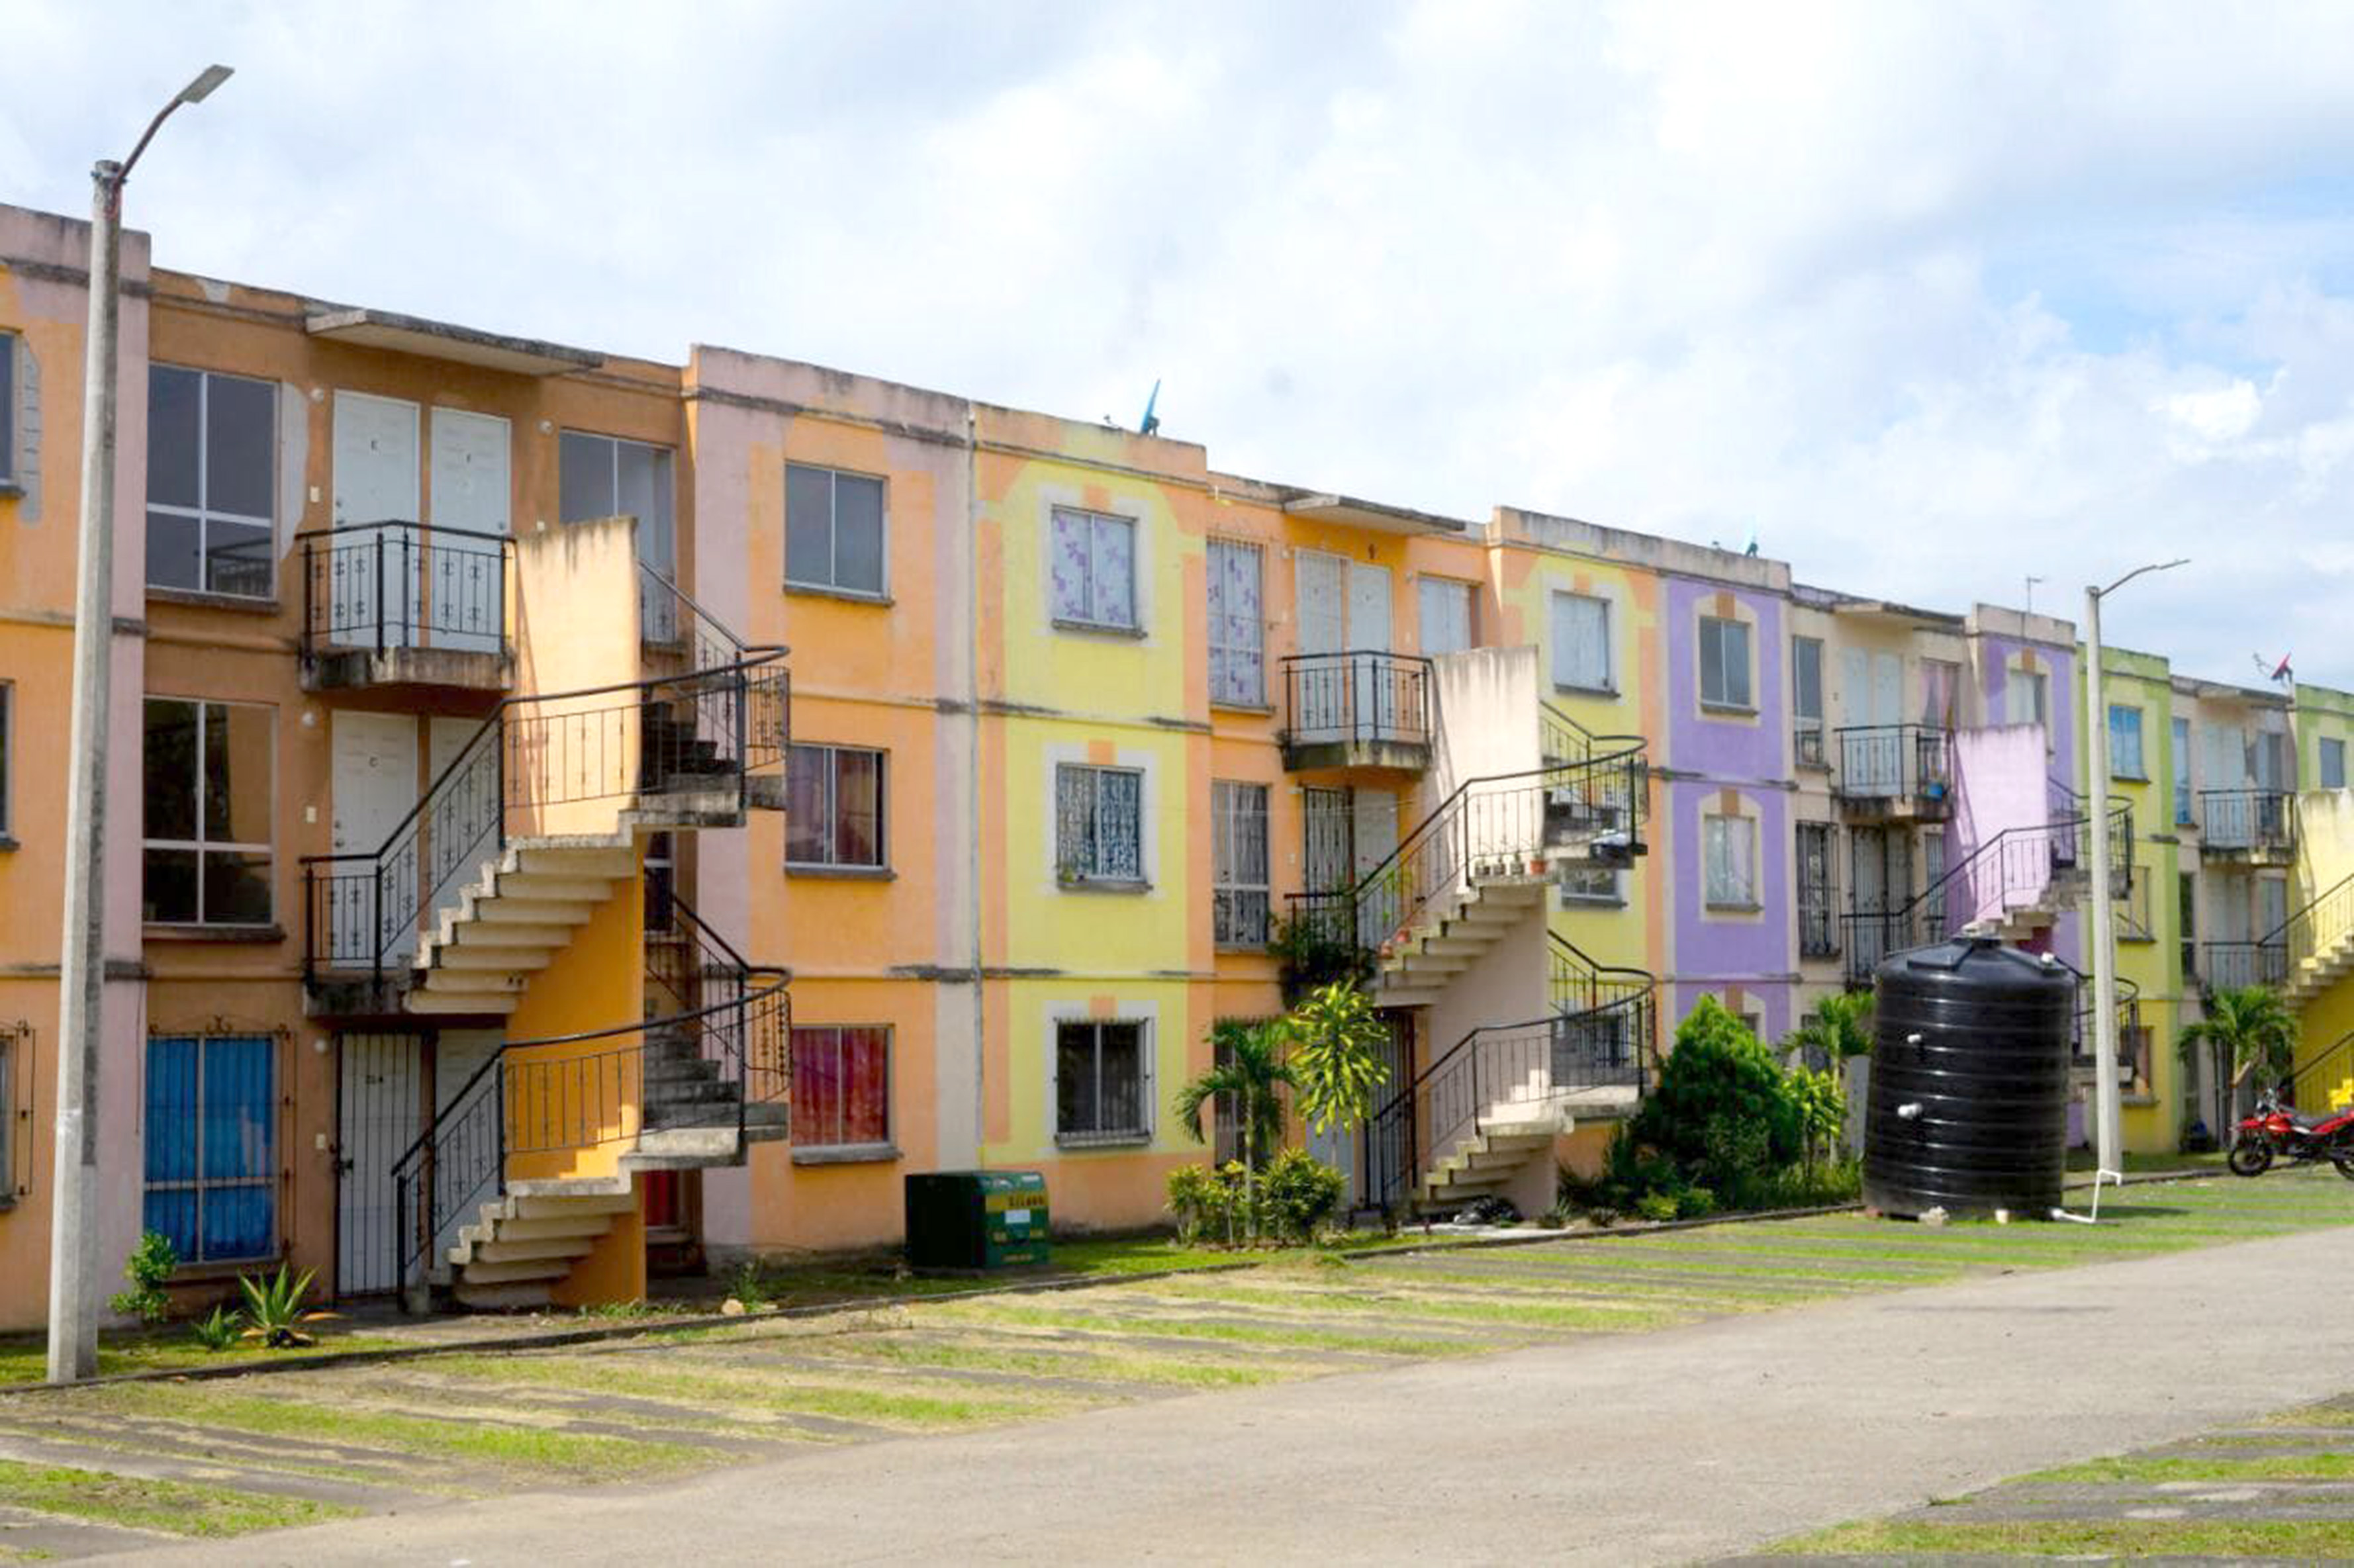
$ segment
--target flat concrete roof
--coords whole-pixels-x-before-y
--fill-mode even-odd
[[[549,343],[498,334],[387,312],[361,308],[332,308],[313,312],[306,320],[306,331],[313,336],[427,357],[454,361],[521,375],[544,376],[599,367],[606,361],[602,354]]]
[[[1429,533],[1459,535],[1471,532],[1470,523],[1335,493],[1299,493],[1282,503],[1285,513],[1316,521],[1401,534]]]

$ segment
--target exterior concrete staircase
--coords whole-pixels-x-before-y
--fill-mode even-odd
[[[1379,948],[1373,991],[1380,1005],[1396,1007],[1425,1005],[1437,1001],[1455,978],[1472,967],[1519,922],[1543,911],[1548,883],[1542,874],[1468,881],[1456,892],[1426,906],[1423,916]]]
[[[519,838],[458,893],[455,903],[441,909],[436,927],[419,942],[414,981],[404,995],[407,1011],[420,1013],[511,1014],[534,973],[546,968],[621,885],[636,879],[639,857],[629,835]]]

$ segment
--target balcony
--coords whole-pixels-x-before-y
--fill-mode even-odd
[[[2258,865],[2287,865],[2294,863],[2296,844],[2295,797],[2290,791],[2258,789],[2200,791],[2197,797],[2201,853],[2207,857],[2223,856]]]
[[[1951,792],[1951,731],[1916,724],[1842,727],[1832,734],[1833,796],[1852,815],[1942,821],[1949,813]]]
[[[505,536],[390,520],[297,535],[302,588],[302,683],[309,692],[428,687],[468,692],[502,693],[513,684],[515,660],[510,620],[514,542]]]
[[[2278,988],[2286,979],[2289,954],[2285,941],[2276,938],[2266,940],[2209,941],[2202,944],[2203,959],[2195,974],[2203,991],[2210,992],[2261,985]]]
[[[1421,772],[1429,766],[1432,742],[1429,662],[1424,658],[1368,651],[1291,656],[1283,660],[1284,726],[1280,739],[1287,771],[1365,768]]]

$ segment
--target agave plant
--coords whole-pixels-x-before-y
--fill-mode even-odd
[[[273,1277],[241,1277],[239,1283],[245,1301],[243,1339],[257,1339],[271,1349],[299,1348],[315,1344],[315,1339],[301,1325],[337,1317],[334,1313],[303,1307],[314,1275],[309,1268],[290,1278],[287,1266],[283,1265]]]
[[[239,1338],[239,1318],[224,1304],[217,1304],[208,1315],[191,1323],[191,1331],[199,1343],[208,1351],[218,1352],[231,1349]]]

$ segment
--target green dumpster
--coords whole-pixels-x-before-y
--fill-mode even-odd
[[[918,1271],[981,1271],[1044,1265],[1050,1261],[1049,1217],[1045,1181],[1041,1172],[967,1171],[907,1175],[905,1179],[907,1254],[909,1268]]]

